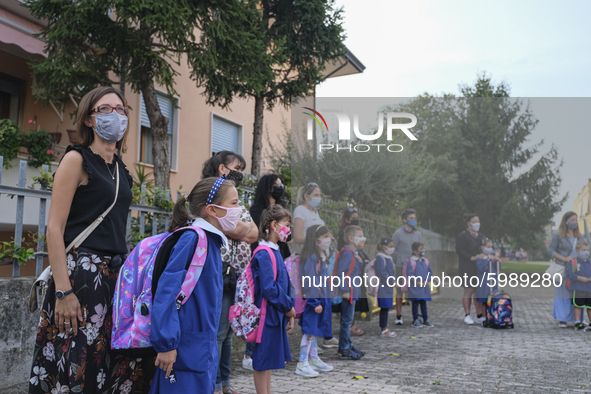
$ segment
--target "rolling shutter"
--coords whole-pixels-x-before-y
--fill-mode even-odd
[[[240,126],[225,120],[216,116],[213,116],[212,133],[212,153],[216,153],[225,150],[231,151],[236,153],[240,153],[239,144]]]
[[[168,134],[171,135],[173,134],[174,117],[174,106],[168,96],[157,93],[156,95],[162,114],[169,119],[168,128]],[[143,95],[140,95],[141,99],[141,125],[148,128],[152,128],[147,114],[145,105]]]

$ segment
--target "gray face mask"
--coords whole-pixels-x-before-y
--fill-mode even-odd
[[[572,230],[576,229],[578,226],[578,222],[574,222],[571,221],[567,222],[566,223],[567,227]]]
[[[115,143],[120,141],[124,135],[128,125],[128,120],[127,116],[119,114],[114,110],[111,114],[104,114],[100,113],[94,115],[97,127],[92,129],[103,139],[109,143]]]

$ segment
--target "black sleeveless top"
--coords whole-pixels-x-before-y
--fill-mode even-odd
[[[73,198],[64,234],[64,241],[66,247],[113,203],[115,196],[116,179],[111,176],[115,173],[115,161],[119,162],[119,192],[117,202],[103,221],[80,246],[88,249],[98,254],[110,256],[127,253],[126,236],[126,224],[132,197],[131,187],[133,186],[133,181],[121,158],[115,155],[113,164],[109,164],[99,155],[94,153],[90,148],[79,145],[67,147],[66,153],[74,149],[83,156],[83,166],[88,174],[88,183],[78,187]]]

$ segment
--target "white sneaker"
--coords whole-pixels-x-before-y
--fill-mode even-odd
[[[306,377],[311,378],[317,377],[320,374],[312,368],[308,362],[304,363],[300,362],[297,365],[295,373],[302,376]]]
[[[479,323],[477,324],[482,324],[485,320],[486,322],[486,317],[482,316],[481,317],[476,319],[476,321]]]
[[[247,370],[253,371],[253,362],[252,357],[247,359],[245,355],[242,361],[242,367]]]
[[[403,325],[403,319],[401,315],[400,319],[396,318],[395,323],[395,325]]]
[[[559,328],[567,328],[567,323],[565,322],[559,322]]]
[[[470,315],[466,315],[468,316],[465,316],[464,321],[467,325],[473,325],[474,323],[474,322]]]
[[[309,364],[315,371],[326,372],[332,371],[334,368],[333,366],[329,365],[324,362],[319,358],[315,359],[311,359],[309,363]]]
[[[339,345],[339,340],[334,337],[329,340],[324,339],[322,347],[327,348],[337,348]]]

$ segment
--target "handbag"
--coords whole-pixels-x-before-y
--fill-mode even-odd
[[[566,263],[562,264],[558,264],[554,258],[554,261],[553,261],[545,272],[546,273],[547,273],[553,277],[557,274],[561,275],[564,278],[566,271]],[[576,244],[577,242],[575,238],[575,242],[573,244],[573,248],[571,252],[571,255],[575,252],[576,248]]]
[[[42,306],[47,287],[47,283],[52,276],[51,265],[46,268],[34,283],[31,288],[29,296],[29,311],[32,313],[41,308]],[[78,248],[102,222],[115,205],[118,199],[119,185],[119,179],[118,162],[116,162],[116,189],[115,198],[112,204],[93,222],[72,241],[65,250],[66,254],[73,248]]]

